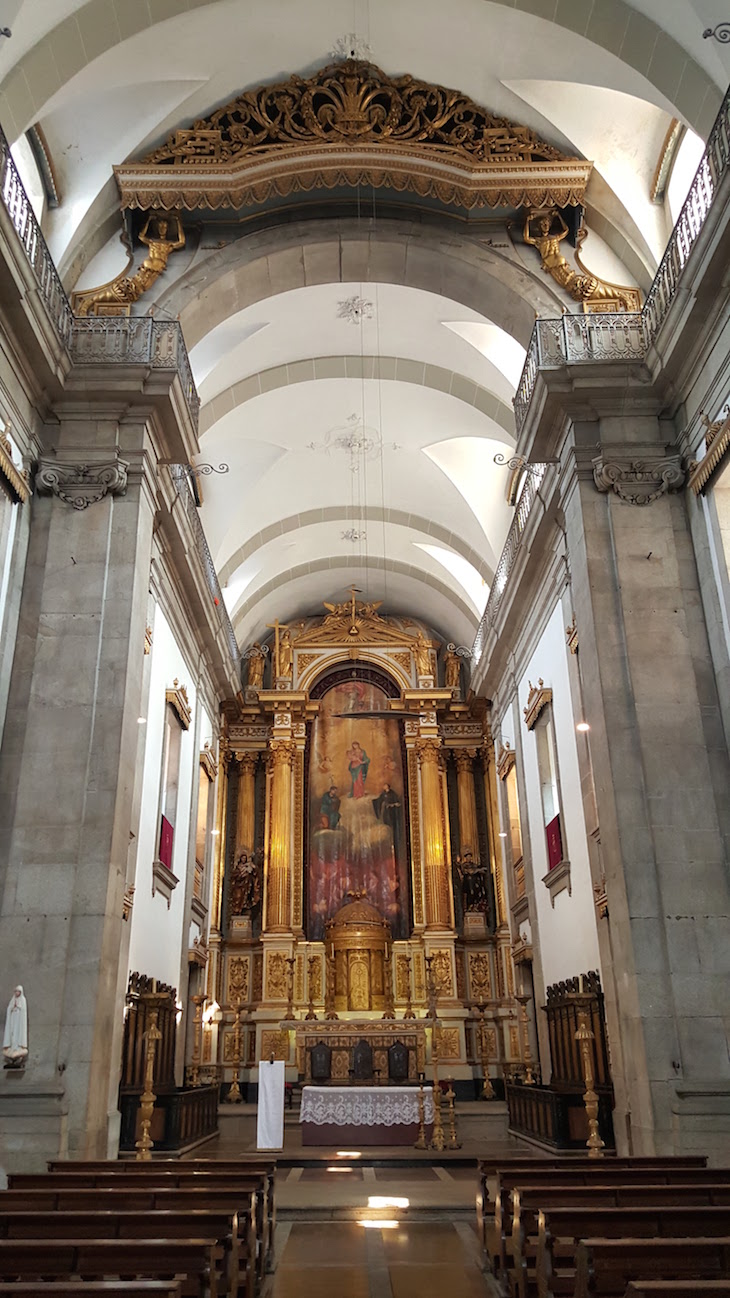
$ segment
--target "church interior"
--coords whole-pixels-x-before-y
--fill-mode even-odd
[[[0,1092],[0,1292],[37,1294],[397,1298],[589,1295],[730,1295],[730,23],[710,0],[347,0],[3,0],[0,15],[0,995],[5,1017]]]

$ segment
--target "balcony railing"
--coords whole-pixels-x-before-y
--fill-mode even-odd
[[[200,402],[191,369],[187,351],[179,322],[158,320],[148,316],[140,317],[109,316],[73,318],[69,349],[74,362],[83,365],[123,363],[145,365],[152,369],[172,370],[178,373],[190,415],[197,428]]]
[[[214,604],[232,658],[236,663],[241,658],[235,634],[223,598],[215,566],[190,486],[188,467],[182,464],[172,464],[170,470],[177,493],[188,519],[194,535],[196,546],[202,565],[206,582]]]
[[[530,466],[494,576],[488,601],[476,635],[473,647],[473,662],[478,664],[483,654],[489,629],[495,620],[504,595],[508,580],[521,545],[523,534],[535,499],[547,467],[541,464]]]
[[[197,430],[200,404],[181,327],[178,321],[163,321],[149,317],[115,316],[79,318],[75,316],[12,158],[7,139],[0,128],[0,197],[22,246],[59,339],[75,363],[80,365],[139,364],[153,369],[176,371],[190,415]],[[185,465],[178,465],[175,483],[195,536],[197,549],[233,661],[238,662],[239,650],[223,599],[216,572],[196,506],[190,490]]]
[[[178,373],[189,412],[197,428],[200,404],[180,324],[175,321],[160,321],[147,317],[105,317],[75,318],[61,281],[11,155],[8,141],[0,128],[0,197],[19,239],[58,337],[79,364],[140,363],[155,369],[174,370]]]
[[[12,158],[8,141],[0,128],[0,196],[22,246],[59,339],[65,346],[69,345],[73,322],[73,313],[59,276]]]
[[[568,314],[559,319],[538,319],[535,324],[514,402],[517,433],[521,430],[528,412],[540,370],[558,368],[564,365],[617,360],[643,360],[661,328],[674,297],[684,268],[708,216],[719,184],[730,164],[730,93],[728,89],[708,139],[706,150],[679,216],[641,313],[633,315]]]
[[[644,360],[662,325],[676,293],[683,270],[708,216],[720,181],[730,166],[730,88],[726,94],[708,140],[706,150],[679,216],[642,311],[634,314],[566,314],[558,319],[538,319],[533,329],[523,369],[514,400],[516,427],[519,435],[526,419],[540,371],[578,364]],[[482,657],[488,632],[496,618],[509,577],[517,557],[528,516],[544,473],[544,466],[534,464],[522,492],[496,571],[489,598],[476,635],[473,648],[474,662],[478,663]]]

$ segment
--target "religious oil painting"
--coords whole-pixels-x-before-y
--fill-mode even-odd
[[[335,685],[323,696],[313,728],[309,776],[309,845],[308,900],[310,941],[324,938],[324,925],[348,899],[348,893],[363,893],[389,923],[395,940],[409,937],[409,922],[406,800],[403,762],[398,721],[387,715],[388,701],[385,692],[372,682],[354,680]]]

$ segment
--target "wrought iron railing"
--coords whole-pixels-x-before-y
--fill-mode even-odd
[[[0,198],[9,216],[34,275],[44,303],[60,340],[79,364],[99,364],[117,361],[148,364],[151,368],[176,370],[179,376],[188,408],[197,428],[200,404],[180,324],[175,321],[161,321],[147,317],[105,317],[79,318],[75,317],[36,217],[12,158],[7,138],[0,128]]]
[[[43,300],[61,342],[68,347],[73,323],[73,312],[34,212],[12,158],[7,138],[0,128],[0,196],[22,246],[39,288]]]
[[[154,369],[172,370],[177,372],[191,417],[197,427],[200,402],[193,378],[187,351],[179,322],[160,320],[148,316],[140,317],[74,317],[69,347],[72,358],[78,364],[86,365],[115,363],[142,364]]]
[[[540,371],[576,364],[644,360],[664,321],[676,293],[681,275],[708,216],[720,181],[730,165],[730,88],[726,94],[708,140],[706,150],[682,208],[642,310],[633,314],[566,314],[557,319],[538,319],[535,323],[514,400],[516,427],[519,434],[527,417]],[[474,663],[478,663],[483,653],[488,632],[496,618],[508,580],[520,548],[522,535],[544,471],[544,466],[534,465],[522,492],[496,571],[489,598],[476,635],[473,648]]]
[[[474,664],[478,664],[484,651],[488,631],[496,619],[515,560],[521,546],[522,538],[535,499],[547,467],[541,464],[530,466],[494,576],[487,604],[476,634],[472,651]]]
[[[540,370],[557,368],[567,364],[599,362],[606,360],[642,360],[655,339],[675,296],[681,275],[708,216],[719,184],[730,163],[730,92],[729,88],[710,133],[705,152],[677,221],[641,312],[634,315],[567,314],[560,319],[538,319],[535,324],[514,402],[516,425],[519,434],[528,412]]]
[[[177,494],[192,529],[199,557],[201,561],[206,582],[214,604],[233,661],[238,664],[240,653],[235,634],[224,602],[215,567],[191,488],[189,470],[185,464],[172,464],[170,470]]]

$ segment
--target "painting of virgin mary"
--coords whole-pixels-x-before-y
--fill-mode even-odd
[[[351,780],[351,790],[349,797],[358,799],[365,796],[365,784],[370,763],[370,759],[358,741],[353,740],[351,748],[347,750],[348,764]]]

